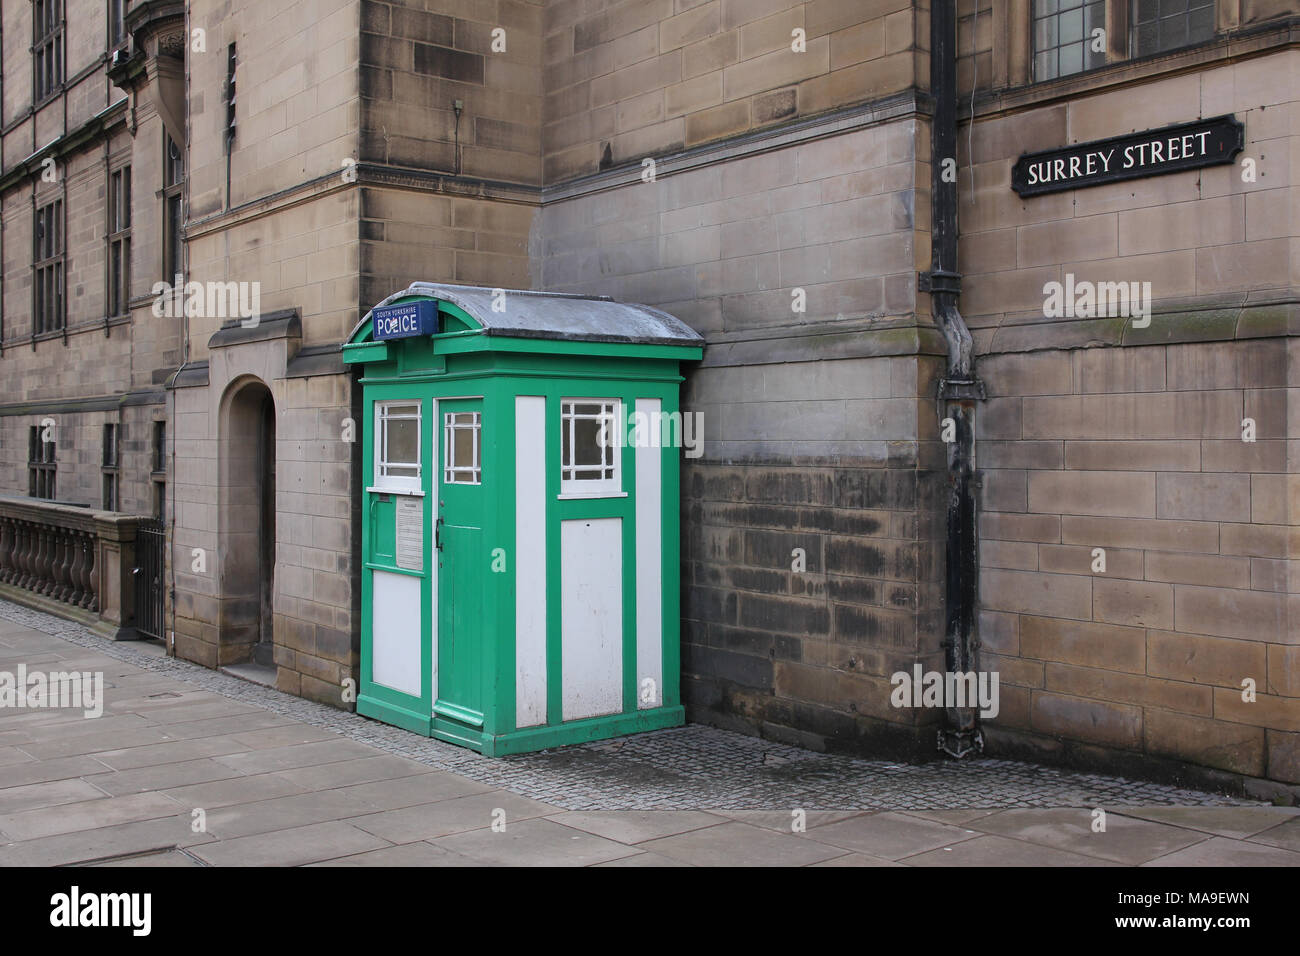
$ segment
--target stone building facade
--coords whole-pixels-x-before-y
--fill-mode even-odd
[[[608,295],[668,310],[706,336],[705,359],[685,376],[683,408],[704,414],[704,456],[683,461],[683,694],[690,718],[822,749],[921,758],[931,755],[942,710],[893,706],[893,674],[944,669],[948,469],[938,382],[945,377],[945,343],[917,277],[931,267],[933,95],[929,5],[911,0],[319,0],[311,17],[279,0],[128,4],[120,57],[111,57],[114,4],[64,0],[65,79],[53,98],[32,103],[34,5],[6,6],[3,27],[3,302],[0,489],[26,492],[28,430],[48,414],[59,419],[58,497],[97,500],[103,424],[122,422],[120,509],[143,512],[164,503],[174,588],[167,615],[173,652],[214,667],[260,660],[283,689],[340,706],[358,667],[359,389],[338,347],[369,306],[416,280]],[[978,517],[979,669],[1000,674],[1000,712],[981,724],[987,750],[1156,773],[1300,783],[1298,397],[1296,114],[1298,9],[1288,0],[1189,0],[1163,21],[1144,0],[965,0],[957,5],[959,295],[985,397],[972,403]],[[1018,156],[1226,114],[1245,124],[1242,162],[1022,198],[1010,186]],[[67,334],[33,333],[36,211],[57,192],[67,216]],[[1151,322],[1045,316],[1045,284],[1076,280],[1151,283]],[[193,283],[257,283],[261,313],[155,316],[154,284],[178,272]],[[107,317],[111,177],[125,163],[133,169],[129,312]],[[172,252],[168,202],[183,199],[183,244]],[[154,421],[167,423],[162,474],[151,458]],[[57,154],[62,178],[40,180],[45,155]]]

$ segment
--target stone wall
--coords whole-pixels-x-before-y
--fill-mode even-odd
[[[316,178],[342,172],[344,159],[355,158],[360,109],[358,70],[361,0],[313,0],[309,17],[303,8],[289,4],[267,4],[259,0],[236,0],[226,3],[193,3],[190,10],[191,49],[188,55],[188,219],[202,220],[222,210],[267,197]],[[230,182],[227,194],[226,103],[227,54],[230,43],[236,43],[237,129],[230,161]],[[205,30],[204,52],[193,50],[193,29]]]
[[[825,748],[916,754],[921,724],[936,715],[891,708],[888,675],[917,661],[940,664],[942,545],[938,489],[944,461],[932,402],[940,348],[927,319],[916,317],[915,269],[928,258],[926,207],[915,185],[929,165],[917,162],[917,121],[904,105],[898,118],[873,122],[867,109],[849,131],[810,129],[803,140],[662,169],[655,181],[614,185],[546,203],[533,238],[534,282],[543,288],[599,294],[657,305],[691,323],[709,342],[704,362],[686,372],[682,410],[703,415],[703,455],[683,460],[683,688],[690,718]]]
[[[439,0],[435,2],[379,2],[362,0],[360,83],[363,100],[359,152],[361,160],[401,168],[461,174],[486,180],[541,185],[542,77],[541,73],[543,4],[538,0]],[[454,104],[458,99],[463,107],[458,124]]]
[[[907,90],[928,73],[927,59],[916,51],[914,12],[909,0],[634,0],[593,5],[582,0],[559,0],[545,6],[545,176],[548,183],[649,156],[661,154]],[[804,30],[805,50],[792,53],[795,29]]]
[[[1002,713],[987,725],[994,746],[1048,756],[1070,753],[1150,770],[1166,758],[1245,775],[1300,783],[1300,686],[1296,683],[1300,588],[1295,561],[1300,543],[1300,464],[1294,448],[1300,377],[1296,303],[1294,129],[1295,89],[1275,79],[1295,72],[1296,53],[1285,52],[976,121],[973,135],[975,196],[963,195],[961,266],[966,278],[961,306],[975,335],[989,398],[978,410],[976,461],[984,476],[980,522],[983,667],[1002,673]],[[1020,200],[1008,185],[1011,165],[1021,153],[1225,113],[1245,122],[1246,156],[1256,162],[1257,179],[1245,181],[1241,163]],[[1122,318],[1047,318],[1044,283],[1065,281],[1068,273],[1080,281],[1150,281],[1155,314],[1145,330]],[[1245,418],[1255,421],[1255,442],[1242,441]],[[1242,701],[1247,678],[1257,687],[1255,702]],[[1105,572],[1094,571],[1095,549],[1104,549]]]

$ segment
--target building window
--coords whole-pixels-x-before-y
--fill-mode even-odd
[[[34,101],[38,103],[48,98],[60,88],[63,81],[63,29],[61,0],[33,0],[33,33]]]
[[[561,427],[562,453],[561,493],[568,495],[586,495],[617,494],[621,492],[618,449],[613,439],[619,416],[619,400],[586,398],[562,400]]]
[[[1210,40],[1214,37],[1215,17],[1214,0],[1134,0],[1131,45],[1132,55],[1136,57],[1151,55]]]
[[[1103,66],[1105,62],[1105,42],[1094,42],[1093,30],[1105,28],[1105,0],[1033,0],[1034,81],[1043,81]]]
[[[126,0],[108,0],[109,34],[109,48],[113,49],[122,45],[126,39],[125,13],[126,5]]]
[[[29,426],[29,496],[44,499],[54,499],[56,495],[56,444],[53,434],[53,429],[43,426]]]
[[[34,330],[36,334],[60,330],[64,327],[64,281],[62,200],[57,200],[37,209],[34,233]]]
[[[127,315],[130,290],[131,208],[131,170],[128,166],[110,173],[108,214],[109,268],[108,315],[113,316]]]
[[[404,490],[421,490],[421,407],[419,403],[405,402],[376,403],[375,487]]]
[[[165,519],[166,491],[166,421],[154,421],[152,435],[152,478],[154,497],[154,516],[160,520]]]
[[[444,483],[453,484],[481,484],[481,414],[476,412],[445,413]]]
[[[164,208],[164,276],[166,281],[172,281],[173,277],[181,274],[184,262],[184,221],[182,192],[185,176],[183,150],[164,132],[164,186],[163,190]]]
[[[101,472],[102,476],[102,508],[107,511],[119,511],[119,448],[120,426],[114,423],[106,423],[103,427]]]

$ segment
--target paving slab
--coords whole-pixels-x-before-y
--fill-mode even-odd
[[[125,748],[135,749],[154,744],[167,742],[167,737],[162,731],[154,727],[145,727],[123,733],[97,733],[83,734],[70,738],[24,744],[22,750],[34,758],[44,760],[60,757],[90,754],[123,753]]]
[[[84,735],[118,733],[149,728],[149,722],[137,714],[121,714],[111,715],[107,713],[98,718],[88,718],[77,712],[76,719],[27,723],[18,732],[30,743],[37,743],[64,740]]]
[[[810,829],[860,815],[860,811],[836,811],[800,810],[798,814],[793,810],[775,810],[771,811],[753,810],[724,810],[718,812],[727,818],[786,833],[793,833],[796,822],[801,822],[806,829]]]
[[[493,792],[491,788],[455,774],[424,768],[424,773],[409,775],[397,779],[374,781],[337,788],[328,791],[346,796],[373,810],[379,811],[400,809],[473,795]],[[340,764],[334,764],[329,767],[347,766]]]
[[[405,777],[436,772],[428,766],[404,758],[380,754],[375,756],[334,763],[318,765],[275,772],[275,775],[305,789],[323,789],[356,785],[382,781],[393,781]]]
[[[127,770],[98,773],[86,778],[96,787],[110,795],[163,791],[192,784],[208,782],[240,776],[238,772],[209,758],[151,765]]]
[[[626,844],[633,844],[726,823],[727,817],[698,811],[568,811],[548,818],[554,822]]]
[[[12,746],[0,746],[0,767],[9,767],[18,764],[35,762],[37,758],[23,750],[11,745]]]
[[[373,756],[373,752],[363,745],[336,738],[310,743],[277,747],[268,749],[240,753],[234,752],[248,749],[237,744],[230,755],[220,757],[221,762],[243,773],[250,774],[325,764]]]
[[[818,842],[803,835],[787,835],[762,827],[733,821],[719,825],[638,844],[641,849],[673,858],[698,866],[804,866],[845,854],[843,849]]]
[[[1230,839],[1216,836],[1195,845],[1148,862],[1141,866],[1190,867],[1198,866],[1231,867],[1237,866],[1294,867],[1300,866],[1300,853],[1258,843]]]
[[[189,868],[205,865],[192,856],[182,851],[173,849],[150,853],[146,853],[98,863],[84,865],[97,868],[151,868],[160,867],[165,868],[176,867]]]
[[[945,847],[906,857],[902,862],[909,866],[925,867],[929,866],[1032,867],[1107,867],[1120,865],[1097,857],[1081,855],[993,835],[984,835]]]
[[[1136,865],[1203,841],[1208,836],[1199,831],[1113,814],[1106,815],[1104,831],[1094,831],[1093,811],[1085,809],[1020,809],[1001,811],[969,821],[964,825],[968,828],[1074,853],[1132,865]]]
[[[164,793],[185,807],[211,810],[236,804],[247,804],[303,792],[305,788],[296,785],[273,774],[241,775],[210,782],[167,789]]]
[[[1300,808],[1264,806],[1230,808],[1180,807],[1151,807],[1125,808],[1113,812],[1128,816],[1189,828],[1212,834],[1239,839],[1244,839],[1300,815]]]
[[[1300,817],[1293,817],[1285,822],[1250,836],[1249,841],[1278,847],[1300,853]]]
[[[333,741],[338,741],[338,735],[324,728],[313,727],[297,723],[246,731],[233,734],[230,739],[248,751],[279,749],[296,746],[300,744]]]
[[[637,851],[631,855],[593,865],[602,868],[608,867],[631,868],[654,867],[691,867],[689,863],[659,854],[642,851]]]
[[[632,847],[544,819],[529,819],[507,825],[500,832],[485,828],[453,834],[430,841],[436,846],[491,866],[589,866],[628,856],[638,852]]]
[[[354,817],[371,809],[361,801],[341,795],[339,791],[321,791],[294,794],[256,802],[233,804],[221,808],[205,809],[207,831],[221,840],[230,840],[251,835],[298,828],[303,826]]]
[[[811,865],[815,867],[902,867],[906,865],[901,863],[883,858],[861,853],[847,853],[843,855]]]
[[[913,810],[905,811],[907,815],[951,825],[961,826],[979,818],[998,811],[991,809],[980,809],[978,810]]]
[[[178,741],[168,740],[158,743],[145,743],[121,749],[95,752],[96,759],[118,771],[129,770],[175,763],[189,762],[198,759],[219,757],[244,752],[246,748],[227,737],[207,737]]]
[[[953,844],[978,836],[974,831],[908,816],[897,812],[883,812],[862,815],[809,830],[809,834],[821,842],[887,859],[895,860],[928,850]]]
[[[14,786],[94,775],[111,771],[108,766],[89,755],[76,755],[76,756],[43,760],[29,758],[28,762],[3,765],[2,773],[5,784]]]
[[[219,841],[189,848],[190,852],[211,865],[228,866],[296,866],[354,854],[387,846],[386,842],[349,824],[334,821]]]
[[[504,820],[507,828],[514,822],[554,813],[557,808],[504,791],[497,790],[363,816],[349,822],[394,844],[429,840],[467,830],[491,827],[495,821]]]
[[[161,794],[133,794],[119,797],[101,796],[97,798],[55,807],[45,807],[0,815],[0,828],[14,840],[20,841],[81,830],[91,830],[120,823],[173,815],[181,809],[175,801]]]
[[[56,866],[82,863],[149,851],[161,851],[211,841],[211,835],[193,832],[190,818],[187,814],[123,824],[104,825],[97,828],[18,842],[0,846],[0,866]]]
[[[177,714],[166,725],[166,731],[170,739],[180,740],[213,736],[221,736],[280,726],[292,722],[290,718],[253,709],[246,713],[216,718],[197,718],[187,710]],[[152,714],[151,719],[158,720],[160,715]]]
[[[8,787],[0,790],[0,815],[12,814],[27,810],[54,807],[105,797],[105,791],[82,779],[67,779]],[[7,775],[0,774],[0,781],[7,781]]]
[[[391,846],[335,858],[307,865],[314,867],[477,867],[484,865],[478,861],[426,842],[421,841],[397,846]]]

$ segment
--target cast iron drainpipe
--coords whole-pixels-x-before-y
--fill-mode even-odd
[[[974,404],[985,397],[983,385],[975,375],[971,335],[957,307],[962,277],[957,271],[957,176],[944,177],[945,164],[955,171],[957,120],[955,0],[931,0],[931,89],[934,102],[931,167],[932,249],[931,272],[919,274],[918,288],[931,294],[932,312],[947,343],[946,372],[938,387],[939,419],[951,419],[953,440],[947,444],[948,484],[945,594],[945,664],[950,674],[975,672],[979,640],[974,630],[978,575],[974,456]],[[984,750],[977,707],[945,707],[946,726],[938,732],[938,749],[956,758]]]

